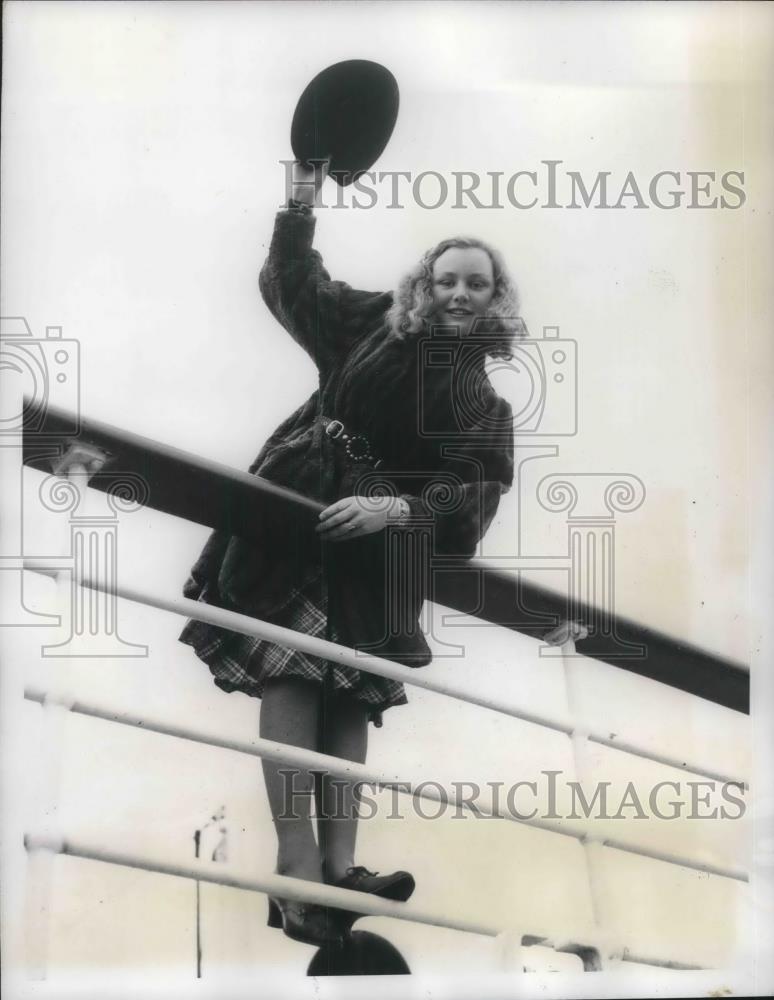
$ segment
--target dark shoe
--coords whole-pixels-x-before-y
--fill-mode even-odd
[[[404,902],[408,900],[414,891],[415,883],[413,876],[404,870],[380,877],[377,872],[370,872],[364,866],[348,867],[346,876],[333,884],[335,887],[368,893],[386,899]],[[342,933],[347,934],[356,920],[365,914],[359,912],[340,909],[333,911]]]
[[[318,946],[340,944],[342,932],[337,923],[329,917],[329,910],[318,905],[269,897],[268,927],[282,928],[285,935],[297,941]]]

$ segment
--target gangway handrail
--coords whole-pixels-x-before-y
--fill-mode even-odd
[[[107,592],[123,599],[275,643],[389,679],[436,693],[572,737],[579,734],[590,741],[620,752],[745,789],[749,786],[745,779],[709,768],[682,755],[675,757],[605,733],[577,723],[565,716],[533,712],[507,702],[498,696],[481,694],[474,684],[435,678],[431,675],[378,656],[365,655],[344,645],[202,602],[180,597],[168,598],[116,582],[108,584],[81,574],[77,581],[80,586],[97,591]],[[23,562],[24,569],[55,577],[58,571],[48,567],[46,558],[26,557]]]
[[[680,855],[652,849],[630,840],[608,837],[591,837],[588,825],[569,822],[562,823],[544,818],[519,816],[506,810],[489,811],[459,795],[448,796],[427,782],[411,782],[338,757],[256,737],[249,741],[212,734],[184,724],[129,712],[122,708],[46,691],[29,685],[24,692],[25,699],[45,706],[57,705],[68,711],[109,722],[135,727],[144,732],[152,732],[288,764],[307,770],[327,771],[334,777],[382,788],[393,788],[404,793],[501,819],[580,841],[592,838],[603,847],[715,876],[749,883],[749,875],[744,869],[721,866]]]
[[[558,730],[570,738],[576,769],[580,768],[579,761],[583,755],[583,748],[591,739],[619,750],[658,760],[662,763],[673,763],[671,759],[660,754],[656,757],[630,743],[624,745],[611,743],[590,733],[584,723],[575,721],[579,706],[567,697],[573,721],[544,718],[520,709],[514,710],[500,700],[485,696],[454,683],[433,681],[431,677],[418,677],[406,667],[378,657],[364,656],[356,650],[287,629],[218,607],[181,598],[172,599],[158,598],[141,591],[133,591],[117,583],[114,574],[109,581],[90,579],[83,572],[83,567],[66,565],[67,561],[59,559],[51,569],[58,580],[69,572],[73,577],[73,582],[84,587],[107,592],[111,600],[121,597],[219,626],[316,654],[330,660],[348,663],[357,668],[410,683],[537,724]],[[93,423],[91,433],[84,434],[82,426],[77,434],[72,424],[72,414],[66,415],[71,424],[52,433],[49,424],[47,435],[40,436],[41,428],[39,409],[34,415],[36,419],[35,433],[24,435],[24,462],[45,472],[61,474],[69,460],[74,471],[67,473],[72,478],[78,474],[75,470],[80,469],[81,481],[79,485],[84,485],[83,474],[86,470],[79,455],[93,453],[98,471],[95,477],[93,464],[85,480],[107,492],[120,492],[123,498],[128,475],[142,480],[143,491],[147,490],[147,496],[143,496],[141,503],[202,523],[209,523],[202,518],[195,491],[181,489],[180,475],[170,475],[170,449],[164,449],[165,454],[159,456],[159,446],[133,435],[134,441],[128,441],[128,436],[114,428],[107,429],[114,432],[112,444],[95,437]],[[592,897],[593,922],[597,930],[591,933],[595,940],[590,944],[573,944],[569,948],[549,942],[557,950],[574,951],[581,956],[585,969],[599,968],[599,956],[604,952],[611,959],[621,952],[604,934],[605,919],[600,917],[599,900],[595,894],[595,885],[599,878],[597,852],[601,848],[611,848],[626,851],[650,859],[745,882],[750,880],[747,873],[735,868],[722,869],[699,860],[648,849],[635,844],[608,838],[596,834],[588,820],[577,829],[574,824],[563,825],[504,812],[498,808],[495,812],[484,810],[484,815],[513,820],[522,824],[573,837],[580,842],[587,867]],[[491,601],[482,603],[482,577],[488,580],[487,586],[491,585],[492,576],[498,570],[474,560],[450,565],[447,559],[441,567],[448,581],[450,567],[453,574],[463,573],[462,588],[453,588],[453,603],[438,598],[437,588],[431,591],[430,598],[469,614],[542,638],[550,645],[562,644],[562,659],[566,675],[570,668],[569,658],[576,658],[576,639],[582,640],[590,633],[584,623],[597,620],[597,609],[581,604],[572,596],[569,601],[554,593],[560,604],[557,620],[563,623],[561,629],[548,628],[557,624],[556,620],[545,620],[538,625],[534,622],[517,624],[498,614],[491,614]],[[280,487],[243,473],[234,478],[233,470],[227,470],[225,488],[215,494],[217,504],[227,503],[213,525],[234,534],[243,535],[240,520],[252,530],[260,515],[267,516],[269,507],[273,507],[273,516],[284,520],[295,534],[297,543],[305,533],[308,541],[318,540],[312,532],[317,522],[316,514],[323,506]],[[48,838],[49,824],[44,824],[42,835],[33,836],[33,847],[25,838],[25,846],[34,853],[68,853],[116,864],[155,870],[165,874],[183,874],[193,878],[200,877],[175,862],[157,867],[153,859],[107,850],[99,846],[68,843],[63,838]],[[229,749],[245,750],[233,743],[176,725],[153,724],[151,720],[130,717],[126,712],[123,718],[113,710],[112,717],[93,705],[87,706],[68,695],[58,698],[55,694],[26,689],[25,698],[42,702],[44,707],[57,705],[69,710],[142,727],[144,732],[155,731]],[[314,765],[306,757],[319,758],[316,765],[334,775],[343,773],[351,780],[358,779],[357,769],[367,770],[361,765],[281,744],[272,744],[259,740],[246,751],[256,756],[264,755],[285,763],[298,763],[298,754],[305,758],[300,765],[308,769]],[[244,887],[333,906],[343,906],[369,912],[349,900],[317,899],[314,893],[325,893],[332,888],[311,883],[297,890],[311,895],[295,897],[273,884],[253,885]],[[436,783],[421,783],[425,791],[405,787],[406,783],[374,780],[371,772],[368,778],[359,778],[380,787],[397,787],[401,790],[446,802],[450,799],[441,788],[440,794],[427,794],[427,787],[440,788]],[[213,503],[213,477],[224,474],[210,463],[204,470],[199,462],[198,470],[204,489],[205,502]],[[229,497],[236,481],[243,500],[248,499],[247,508],[239,509],[242,518],[234,518],[234,509],[229,507]],[[173,510],[169,506],[169,497],[180,498],[181,494],[200,511],[193,517],[180,511],[178,502],[174,499]],[[44,859],[34,865],[36,885],[45,892],[45,871],[50,863]],[[471,573],[474,580],[475,607],[471,607],[464,598],[460,603],[460,592],[471,579]],[[607,621],[602,631],[617,644],[621,643],[620,629],[610,629]],[[134,459],[142,466],[142,471],[127,468],[127,450],[131,451],[135,445]],[[46,572],[44,558],[41,565],[32,565],[38,561],[24,559],[24,567]],[[594,658],[609,662],[597,647],[589,654]],[[471,806],[458,794],[453,801],[458,806]],[[191,472],[190,456],[184,456],[183,469]],[[63,466],[61,460],[62,444],[69,453]],[[515,559],[517,572],[526,567],[525,562]],[[25,409],[25,422],[32,415],[28,402]],[[220,875],[212,881],[231,884]],[[541,940],[528,940],[522,937],[522,944],[536,943]],[[516,604],[519,613],[523,612],[524,605],[518,600]],[[154,453],[144,446],[148,443],[157,447]],[[401,917],[413,919],[402,907]],[[523,587],[519,577],[510,582]],[[46,410],[42,415],[48,420],[52,411]],[[425,914],[425,923],[437,922]],[[437,570],[439,561],[436,557],[432,570]],[[165,490],[168,502],[161,503]],[[737,780],[713,775],[740,784]],[[673,963],[655,963],[674,967]],[[738,671],[745,672],[737,665],[732,665]],[[580,649],[582,660],[586,651]],[[62,719],[58,710],[55,718]],[[120,468],[115,464],[120,457]],[[638,672],[651,675],[639,668]],[[467,924],[463,929],[474,929]],[[565,681],[570,684],[571,674]],[[92,445],[91,449],[79,446]],[[702,768],[698,773],[708,773]],[[680,766],[687,768],[687,761]],[[498,597],[502,597],[502,585]],[[578,662],[575,672],[581,668]],[[749,677],[747,691],[749,696]]]
[[[24,464],[50,474],[52,451],[74,440],[95,445],[113,456],[102,471],[88,485],[108,493],[125,485],[127,473],[142,477],[148,489],[147,507],[249,539],[255,535],[259,516],[292,519],[292,529],[304,537],[303,544],[320,544],[313,530],[322,505],[300,494],[257,477],[93,419],[87,419],[49,404],[43,411],[26,398],[24,413]],[[615,614],[610,638],[598,635],[576,641],[578,653],[693,694],[749,715],[749,672],[747,667]],[[440,572],[433,574],[433,602],[539,639],[568,615],[568,602],[565,596],[477,560],[440,560],[434,557]],[[596,620],[600,609],[575,602],[572,613],[583,619]],[[626,657],[620,653],[620,644],[646,647],[646,657]],[[511,621],[517,610],[519,621]]]
[[[494,938],[506,933],[508,929],[493,924],[456,918],[417,906],[415,902],[407,903],[391,901],[355,891],[280,875],[250,876],[223,870],[223,864],[199,860],[196,865],[173,862],[167,859],[112,849],[79,838],[55,836],[49,833],[32,832],[25,835],[24,841],[27,852],[47,852],[124,867],[276,896],[296,901],[357,911],[366,916],[387,917]],[[640,955],[625,947],[618,957],[620,961],[672,969],[699,971],[705,967],[653,956]],[[562,951],[570,951],[569,942],[577,936],[564,933],[563,939],[523,935],[532,939],[533,943],[543,942]]]

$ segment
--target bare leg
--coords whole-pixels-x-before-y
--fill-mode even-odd
[[[331,883],[343,878],[348,867],[353,865],[357,828],[356,800],[354,790],[356,783],[325,774],[316,786],[318,809],[318,835],[320,843],[324,881]],[[366,760],[368,710],[363,703],[340,693],[325,700],[324,707],[322,752],[361,764]]]
[[[322,878],[320,854],[314,835],[312,820],[312,800],[314,792],[314,778],[310,771],[263,759],[262,763],[268,798],[278,838],[277,873],[319,882]],[[263,691],[259,730],[261,738],[313,750],[318,749],[321,696],[320,685],[298,678],[286,677],[268,680]]]

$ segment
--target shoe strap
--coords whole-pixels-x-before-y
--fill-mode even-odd
[[[351,866],[346,869],[347,875],[360,876],[367,876],[374,877],[378,875],[378,872],[373,872],[362,866]]]

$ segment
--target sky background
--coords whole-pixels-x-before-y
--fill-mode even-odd
[[[550,158],[590,179],[605,169],[620,183],[631,169],[644,186],[658,170],[745,170],[747,203],[741,210],[421,210],[319,210],[316,243],[332,276],[364,289],[390,289],[427,247],[452,234],[475,233],[500,248],[521,291],[524,319],[533,337],[552,325],[577,346],[578,433],[544,440],[559,453],[527,463],[522,488],[505,496],[481,554],[503,560],[516,552],[561,558],[566,552],[567,518],[537,504],[537,484],[545,475],[603,473],[636,475],[646,488],[643,505],[616,520],[615,606],[630,618],[741,662],[749,662],[762,623],[752,607],[750,566],[767,503],[765,467],[757,460],[770,359],[765,281],[771,252],[763,42],[772,9],[734,4],[484,4],[8,3],[4,18],[2,315],[25,317],[37,338],[53,325],[80,343],[80,412],[242,470],[271,431],[317,385],[313,364],[269,315],[256,283],[283,191],[291,115],[302,88],[323,67],[344,58],[374,59],[387,65],[400,83],[401,113],[379,170],[540,171]],[[73,719],[63,773],[69,824],[120,839],[144,816],[139,846],[186,851],[191,831],[226,797],[232,850],[242,865],[271,870],[270,830],[255,762]],[[381,870],[415,865],[423,904],[484,912],[505,884],[498,907],[526,898],[538,924],[560,910],[570,919],[587,917],[588,901],[569,847],[516,828],[495,833],[419,821],[406,837],[389,828],[363,830],[363,863]],[[130,944],[135,970],[187,968],[191,929],[191,886],[69,861],[61,863],[52,960],[63,976],[76,967],[122,967]],[[42,663],[39,630],[17,630],[10,648],[36,679],[59,682],[130,707],[249,736],[257,731],[257,702],[215,690],[205,666],[176,641],[179,619],[121,603],[121,635],[150,647],[147,659]],[[370,763],[462,777],[535,773],[568,750],[531,726],[414,691],[373,736]],[[587,664],[584,707],[597,721],[733,772],[749,768],[746,719],[600,664]],[[618,901],[639,940],[709,958],[731,941],[745,904],[726,899],[726,885],[637,865],[638,912]],[[438,659],[427,671],[470,679],[528,706],[557,706],[563,697],[560,667],[539,658],[531,639],[469,624],[436,634],[467,646],[465,662]],[[209,531],[151,510],[121,518],[121,578],[157,593],[177,594]],[[208,913],[212,961],[222,971],[253,962],[286,971],[298,963],[298,947],[261,927],[263,898],[212,889]],[[463,950],[471,969],[492,957],[466,936],[402,926],[384,928],[427,973],[448,970]],[[37,473],[25,475],[25,552],[63,552],[62,522],[40,509]],[[660,835],[730,864],[740,858],[741,833],[671,826]],[[93,901],[96,889],[124,915],[123,931],[108,932]],[[30,605],[51,611],[53,590],[44,580],[27,581]],[[532,572],[535,582],[564,590],[564,573]],[[37,707],[25,705],[19,718],[27,735],[39,723]],[[469,861],[497,857],[495,872],[481,864],[461,875]],[[519,389],[499,374],[503,394]],[[153,891],[153,921],[144,902]],[[664,922],[664,892],[673,910]]]

